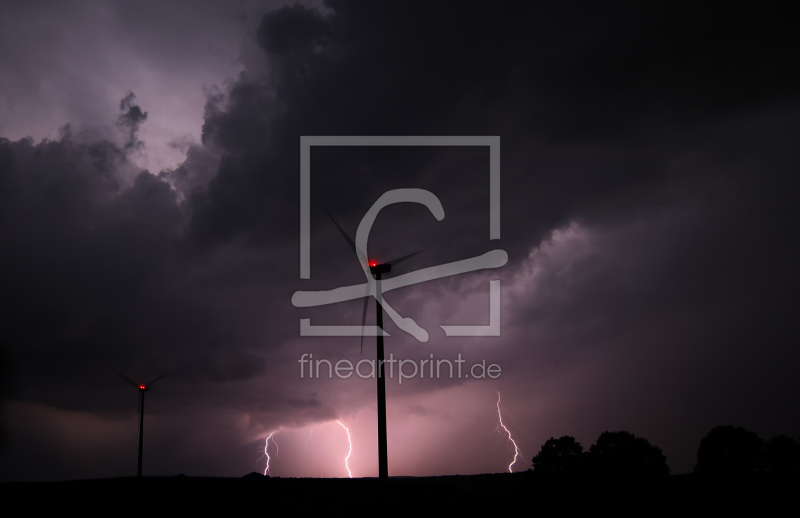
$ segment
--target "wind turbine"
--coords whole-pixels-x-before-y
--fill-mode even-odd
[[[142,463],[143,441],[143,427],[144,405],[144,395],[153,385],[167,374],[166,372],[148,384],[137,384],[117,371],[113,371],[127,382],[139,390],[139,427],[138,460],[138,465],[137,476],[142,477]]]
[[[386,399],[384,369],[384,357],[383,314],[381,282],[383,274],[391,273],[391,268],[420,253],[422,251],[415,252],[384,263],[368,260],[365,252],[358,249],[355,243],[327,210],[328,215],[356,255],[362,265],[368,265],[371,274],[368,278],[367,289],[367,295],[364,299],[364,303],[362,315],[362,331],[365,325],[369,299],[371,292],[371,280],[375,279],[376,323],[378,330],[377,337],[377,366],[378,370],[377,383],[378,431],[379,479],[384,480],[388,479],[388,450],[386,412]],[[363,354],[363,331],[361,337],[361,348]]]

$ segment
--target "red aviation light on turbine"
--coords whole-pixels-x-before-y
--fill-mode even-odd
[[[378,264],[374,261],[370,260],[369,262],[369,266],[372,267],[378,266],[376,265]]]
[[[147,388],[143,385],[139,385],[139,389],[145,390],[143,389]]]

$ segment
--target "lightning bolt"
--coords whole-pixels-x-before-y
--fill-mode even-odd
[[[512,466],[516,463],[517,459],[521,456],[521,452],[517,444],[513,438],[511,433],[508,428],[504,424],[502,419],[501,406],[501,400],[500,393],[498,390],[498,395],[497,408],[500,426],[503,428],[508,436],[508,440],[513,444],[515,451],[515,455],[511,464],[509,464],[508,469],[510,473],[514,473],[513,472]]]
[[[269,441],[272,440],[273,444],[275,444],[276,450],[276,455],[278,451],[278,446],[273,437],[276,432],[271,432],[267,438],[266,438],[264,450],[264,454],[267,460],[266,465],[264,472],[264,476],[270,474],[270,462],[271,458],[268,452]]]
[[[314,428],[313,427],[310,431],[310,433],[306,441],[305,442],[305,447],[307,450],[308,444],[308,443],[311,439],[313,435]]]
[[[345,465],[349,475],[349,478],[353,478],[349,466],[348,461],[350,456],[352,452],[352,444],[349,429],[338,420],[335,421],[347,432],[349,448],[348,454],[345,460]]]

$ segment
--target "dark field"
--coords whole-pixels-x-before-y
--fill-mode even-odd
[[[384,483],[376,479],[289,479],[252,476],[239,478],[167,477],[122,478],[43,483],[29,482],[0,483],[0,495],[5,507],[12,506],[27,513],[44,508],[65,511],[99,511],[105,514],[139,512],[151,514],[198,512],[227,514],[234,512],[295,516],[312,514],[346,516],[360,516],[376,513],[395,515],[443,515],[492,516],[503,513],[558,516],[589,512],[651,514],[743,512],[763,514],[772,510],[795,515],[799,480],[756,477],[733,479],[706,479],[691,475],[678,475],[656,480],[543,479],[527,473],[391,479]]]

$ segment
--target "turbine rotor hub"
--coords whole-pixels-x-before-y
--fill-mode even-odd
[[[391,271],[391,264],[387,263],[379,264],[370,263],[370,270],[373,275],[388,273]]]

